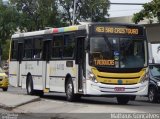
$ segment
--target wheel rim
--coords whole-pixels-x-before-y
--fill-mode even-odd
[[[73,88],[71,83],[69,83],[67,87],[67,96],[70,98],[72,94],[72,90]]]
[[[150,90],[149,93],[149,101],[151,101],[152,102],[154,97],[154,93],[153,90]]]

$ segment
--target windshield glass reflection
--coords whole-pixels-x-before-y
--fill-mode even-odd
[[[144,41],[139,39],[136,39],[132,40],[128,38],[120,38],[120,54],[121,54],[120,58],[121,68],[125,68],[140,67],[144,67],[145,61]]]
[[[137,68],[147,66],[147,56],[146,49],[145,45],[146,45],[145,41],[142,39],[121,38],[117,37],[107,37],[109,38],[103,37],[94,37],[90,38],[90,54],[89,56],[90,60],[90,65],[95,66],[104,66],[112,68]]]

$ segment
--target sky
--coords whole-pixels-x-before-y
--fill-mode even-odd
[[[110,7],[109,11],[110,17],[114,17],[127,16],[133,15],[135,13],[139,12],[143,7],[140,5],[110,5]],[[153,0],[110,0],[111,3],[147,3]]]

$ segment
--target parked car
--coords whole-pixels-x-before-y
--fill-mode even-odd
[[[150,82],[149,80],[149,85],[148,98],[149,102],[158,102],[156,101],[160,100],[160,64],[150,64],[149,67],[149,76],[150,80],[149,78]]]
[[[0,88],[4,89],[3,90],[3,91],[7,91],[8,90],[9,80],[8,82],[8,77],[4,71],[3,71],[1,67],[0,68]]]

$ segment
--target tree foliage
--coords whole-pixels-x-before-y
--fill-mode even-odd
[[[90,21],[92,20],[94,22],[104,22],[109,20],[105,17],[109,16],[108,12],[109,6],[109,0],[97,0],[99,1],[95,0],[58,0],[61,7],[60,9],[62,14],[64,14],[61,16],[65,16],[63,18],[64,21],[69,23],[70,25],[72,24],[73,14],[74,2],[76,2],[75,18],[75,22],[76,24],[81,21]]]
[[[17,11],[13,8],[10,6],[6,6],[2,4],[0,4],[0,41],[1,43],[5,42],[5,40],[10,38],[13,33],[14,33],[17,28],[18,22],[17,22],[19,18],[18,15]]]
[[[8,60],[9,56],[9,52],[10,44],[10,40],[7,40],[3,43],[2,48],[2,60]]]
[[[153,22],[153,18],[157,18],[158,22],[160,22],[160,0],[152,0],[152,1],[143,5],[143,9],[138,13],[134,14],[133,18],[132,19],[134,23],[137,23],[141,21],[142,20],[144,20],[144,18],[149,19],[151,23]]]
[[[58,17],[58,13],[57,11],[58,7],[56,1],[57,0],[11,0],[11,2],[16,8],[20,14],[21,18],[20,22],[19,27],[21,30],[30,31],[38,30],[43,29],[46,27],[62,26],[61,25],[61,23]]]
[[[8,55],[9,45],[9,41],[6,41],[11,38],[11,35],[20,30],[21,31],[33,31],[38,30],[45,29],[45,27],[58,27],[70,25],[72,24],[73,16],[74,1],[76,1],[75,22],[77,24],[81,21],[89,21],[100,22],[107,21],[108,12],[109,6],[109,0],[57,0],[8,0],[9,2],[10,3],[4,5],[2,1],[3,0],[0,0],[0,45],[2,45],[3,49],[3,58],[7,59]]]

